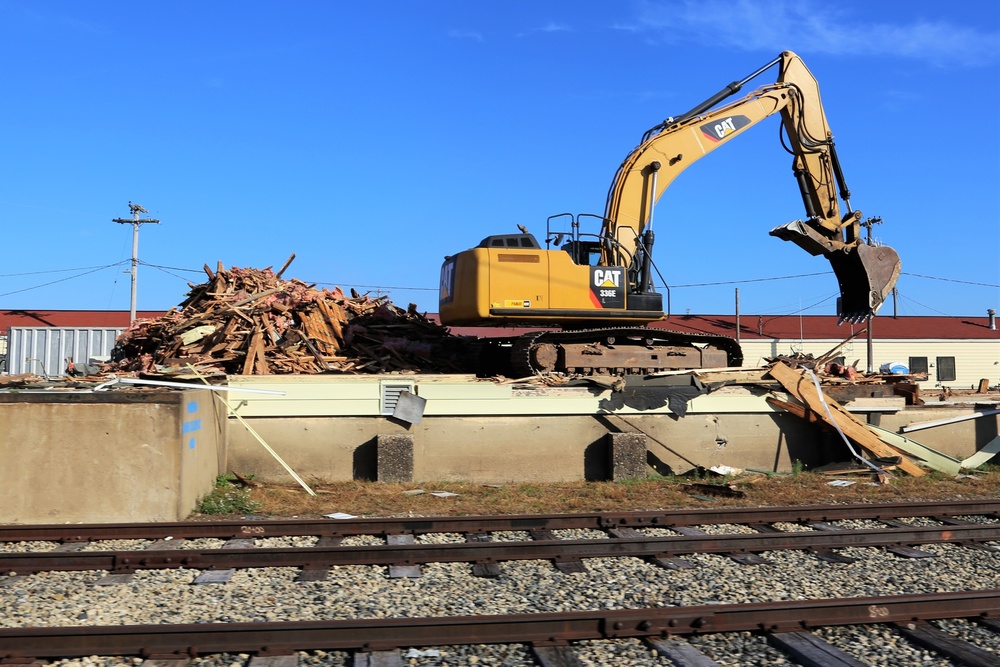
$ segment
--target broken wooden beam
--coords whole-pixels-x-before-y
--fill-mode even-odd
[[[796,398],[822,421],[838,429],[848,438],[876,457],[902,457],[898,468],[913,476],[921,476],[925,474],[924,470],[898,450],[886,444],[863,423],[858,420],[837,402],[817,389],[812,379],[780,362],[776,362],[770,372],[771,377],[778,381],[787,392]]]

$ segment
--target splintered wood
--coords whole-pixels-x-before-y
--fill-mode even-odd
[[[107,371],[159,372],[185,369],[190,363],[198,372],[255,375],[278,374],[423,372],[438,373],[465,372],[451,360],[458,353],[460,337],[451,336],[447,330],[418,313],[413,303],[406,311],[394,306],[386,296],[374,298],[353,291],[349,297],[339,289],[318,289],[297,279],[284,280],[280,278],[288,263],[276,274],[270,269],[235,268],[225,269],[220,262],[214,273],[206,264],[207,283],[192,286],[186,300],[159,319],[134,322],[118,339]]]

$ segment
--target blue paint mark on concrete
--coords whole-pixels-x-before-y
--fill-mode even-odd
[[[194,413],[198,411],[198,403],[193,401],[187,402],[186,408],[188,413]]]
[[[195,420],[184,422],[182,426],[182,433],[187,434],[201,429],[201,419],[195,419]]]
[[[189,439],[189,449],[195,449],[196,445],[196,439],[193,437]]]

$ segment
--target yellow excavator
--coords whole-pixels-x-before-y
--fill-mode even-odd
[[[489,236],[475,247],[445,258],[441,273],[439,312],[442,323],[451,326],[508,326],[553,327],[561,329],[490,340],[490,358],[506,358],[508,373],[523,374],[554,371],[587,374],[640,374],[669,370],[739,366],[743,357],[736,341],[722,336],[688,334],[644,326],[664,317],[662,298],[653,283],[653,206],[682,170],[773,114],[781,113],[785,148],[793,155],[792,169],[807,216],[773,229],[769,234],[795,243],[811,254],[828,258],[840,286],[839,321],[861,321],[875,314],[897,281],[901,265],[897,253],[887,246],[868,245],[861,237],[862,213],[853,209],[815,78],[796,54],[788,51],[743,79],[733,83],[681,116],[669,118],[648,130],[617,171],[609,191],[604,216],[562,214],[548,218],[545,248],[520,224],[520,233]],[[753,79],[777,65],[777,82],[762,86],[737,101],[720,105]],[[597,233],[583,232],[584,223],[593,221]]]

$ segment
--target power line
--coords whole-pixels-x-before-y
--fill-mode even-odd
[[[0,274],[0,277],[15,277],[56,273],[75,271],[85,271],[93,269],[97,269],[97,270],[128,262],[130,260],[122,260],[113,264],[101,266],[80,267],[74,268],[58,269],[18,273],[4,274]]]
[[[996,288],[1000,288],[1000,285],[996,284],[982,283],[952,279],[929,276],[913,273],[901,272],[901,275],[948,282],[977,286]]]
[[[672,289],[694,287],[716,286],[763,282],[802,278],[807,277],[811,277],[825,275],[829,275],[829,272],[816,272],[818,273],[803,274],[777,277],[753,279],[691,284],[673,285],[669,287]]]
[[[368,289],[391,290],[425,291],[437,292],[440,288],[416,287],[386,286],[374,285],[361,285],[349,283],[327,282],[315,282],[316,285],[332,285],[336,286],[343,285],[348,285],[355,288]]]
[[[21,293],[59,283],[64,282],[106,269],[121,265],[126,263],[130,260],[124,260],[115,263],[99,267],[96,267],[91,270],[81,273],[45,283],[25,288],[4,293],[0,293],[0,297]]]
[[[952,317],[946,313],[940,311],[921,303],[909,297],[905,297],[906,301],[914,303],[921,307],[936,313],[943,316]],[[901,301],[905,298],[897,289],[897,294],[896,298]]]
[[[141,262],[139,263],[152,268],[154,268],[162,272],[184,281],[190,284],[188,280],[184,277],[176,274],[167,269],[171,267],[163,267],[145,263]],[[181,270],[187,270],[185,269],[178,269]]]
[[[144,266],[146,266],[163,270],[172,270],[188,272],[195,273],[203,273],[203,270],[178,267],[166,266],[153,264],[140,260],[139,259],[139,263]]]

